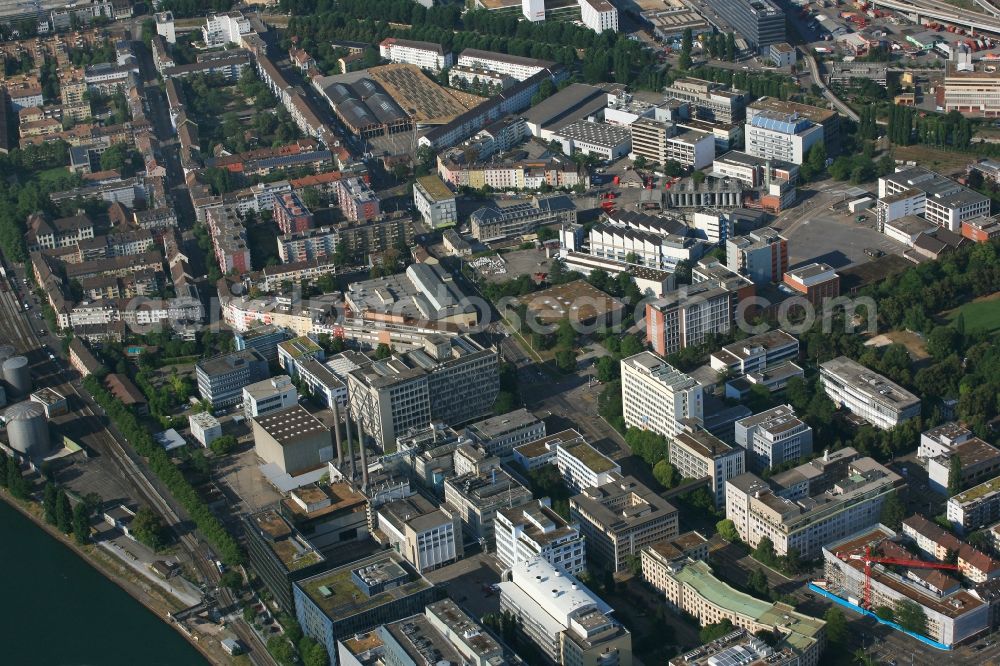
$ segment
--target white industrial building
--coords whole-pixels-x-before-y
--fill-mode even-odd
[[[990,215],[990,199],[939,174],[921,167],[908,167],[878,179],[879,200],[876,209],[877,219],[880,227],[886,223],[910,215],[921,215],[929,221],[952,232],[961,233],[962,221]]]
[[[222,436],[222,428],[220,422],[211,414],[207,412],[199,412],[188,417],[192,437],[203,446],[207,447],[216,439]]]
[[[438,175],[431,174],[416,179],[413,186],[413,195],[415,207],[422,217],[425,223],[432,228],[438,228],[454,226],[458,220],[456,201],[456,196]]]
[[[618,20],[618,12],[615,6],[607,0],[578,0],[581,11],[581,22],[595,32],[601,33],[607,30],[617,33],[619,29]]]
[[[243,388],[242,402],[245,415],[247,419],[267,414],[296,405],[298,401],[298,393],[290,378],[286,375],[279,375],[248,385]]]
[[[585,570],[586,562],[584,540],[576,523],[569,523],[552,510],[550,498],[542,498],[521,506],[498,510],[495,523],[496,556],[507,568],[539,556],[564,572],[575,575]]]
[[[551,138],[561,143],[564,154],[571,155],[578,151],[585,155],[595,155],[605,160],[612,161],[628,154],[631,149],[631,134],[628,129],[600,122],[592,122],[584,120],[569,124],[551,133]]]

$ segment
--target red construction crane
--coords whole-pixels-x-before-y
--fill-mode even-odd
[[[903,566],[911,568],[958,570],[958,565],[945,563],[902,558],[886,557],[872,554],[871,546],[866,546],[863,553],[853,552],[838,552],[837,557],[844,561],[853,560],[861,561],[864,567],[863,607],[871,611],[871,565],[877,563]]]

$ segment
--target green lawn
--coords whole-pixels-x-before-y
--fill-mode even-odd
[[[969,332],[980,330],[985,330],[992,333],[1000,333],[1000,298],[994,296],[986,298],[969,303],[950,312],[948,318],[953,321],[957,317],[959,312],[964,314],[965,329]]]

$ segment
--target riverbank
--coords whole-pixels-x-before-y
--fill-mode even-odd
[[[144,581],[111,554],[105,552],[95,544],[79,545],[72,538],[62,534],[59,530],[45,522],[39,504],[32,502],[22,502],[12,497],[4,488],[0,493],[0,500],[44,532],[48,536],[67,548],[74,556],[145,608],[158,620],[183,638],[185,643],[193,648],[208,664],[231,664],[230,658],[210,652],[201,641],[196,640],[170,619],[167,614],[181,609],[182,605],[163,590]],[[106,633],[108,641],[116,641],[120,639],[112,628]],[[143,639],[134,635],[131,639]],[[185,664],[192,663],[189,659]]]

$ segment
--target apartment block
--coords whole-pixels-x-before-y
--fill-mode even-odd
[[[796,416],[793,408],[788,405],[780,405],[749,417],[735,421],[735,443],[747,451],[747,468],[755,473],[759,473],[767,469],[810,456],[813,449],[813,435],[811,427]]]
[[[646,338],[657,353],[666,356],[688,347],[702,344],[709,334],[725,335],[730,332],[735,322],[738,300],[738,292],[724,285],[710,281],[706,281],[682,287],[646,304]]]
[[[887,430],[920,415],[921,405],[920,399],[893,382],[846,357],[842,356],[820,364],[820,379],[827,396],[838,406],[867,421],[877,428]]]
[[[702,387],[692,378],[669,365],[661,358],[650,352],[643,352],[621,361],[622,396],[625,422],[627,426],[651,430],[670,439],[683,430],[683,422],[689,419],[696,422],[703,421],[703,398]]]
[[[281,193],[274,196],[272,211],[274,220],[283,234],[301,233],[312,228],[314,223],[314,219],[312,214],[302,201],[298,194],[293,191]]]
[[[516,617],[519,632],[539,649],[547,663],[561,665],[599,666],[609,664],[628,666],[632,664],[631,634],[613,617],[613,609],[573,576],[562,572],[540,557],[529,561],[516,564],[511,570],[509,579],[499,583],[501,610]]]
[[[494,71],[511,77],[522,82],[536,75],[553,66],[553,62],[483,50],[467,48],[460,53],[456,64],[460,66]]]
[[[331,261],[336,252],[340,237],[335,227],[328,226],[324,227],[307,229],[301,232],[282,235],[277,238],[279,255],[282,262],[287,264],[308,261]]]
[[[262,381],[268,377],[268,363],[256,350],[247,349],[240,351],[221,355],[199,361],[196,365],[197,385],[202,399],[209,400],[215,410],[238,404],[241,400],[243,388],[255,382]]]
[[[726,517],[733,521],[742,540],[754,548],[765,535],[771,540],[778,555],[785,555],[793,548],[805,559],[816,557],[823,545],[879,523],[882,505],[889,495],[905,485],[902,477],[869,457],[860,457],[855,449],[847,447],[833,452],[825,451],[823,456],[787,471],[773,476],[766,482],[750,472],[730,479],[726,485]]]
[[[390,37],[383,40],[379,46],[379,51],[382,58],[394,63],[408,63],[436,73],[452,65],[454,60],[451,52],[446,52],[441,44],[429,42],[402,39]]]
[[[354,177],[350,178],[344,178],[336,182],[336,190],[339,207],[346,218],[353,221],[371,220],[380,216],[380,201],[374,192],[361,178]]]
[[[725,487],[726,481],[745,472],[745,462],[746,452],[743,448],[730,446],[705,430],[695,427],[679,433],[668,441],[669,453],[668,459],[682,478],[698,479],[708,477],[710,480],[709,487],[715,499],[716,507],[722,507],[725,502]]]
[[[235,209],[229,206],[219,206],[206,210],[206,221],[212,242],[216,260],[222,273],[227,274],[234,272],[239,275],[252,270],[252,261],[245,228]]]
[[[726,252],[727,266],[732,270],[746,276],[756,284],[781,282],[784,274],[788,270],[789,256],[787,241],[776,229],[765,227],[747,235],[728,239],[726,243]]]
[[[504,566],[509,568],[537,557],[543,558],[554,567],[575,576],[586,569],[586,557],[584,539],[577,524],[568,522],[551,509],[551,499],[543,498],[523,505],[498,511],[495,524],[496,556]]]
[[[587,543],[587,557],[617,571],[627,570],[630,558],[635,557],[647,546],[674,538],[678,535],[678,509],[631,476],[620,477],[602,486],[588,488],[570,499],[570,516],[578,523]]]

